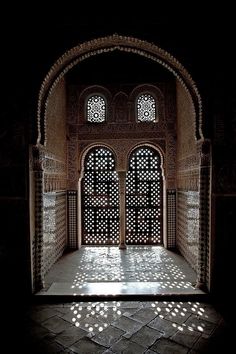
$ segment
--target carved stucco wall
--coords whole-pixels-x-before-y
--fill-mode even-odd
[[[66,91],[65,80],[61,79],[56,86],[52,92],[49,98],[46,111],[47,137],[47,141],[46,146],[49,151],[56,155],[59,159],[65,160],[65,156],[66,148],[65,150],[66,142]]]
[[[165,176],[167,183],[167,188],[175,188],[176,164],[176,129],[175,80],[170,83],[162,83],[155,85],[126,86],[122,91],[122,86],[110,88],[83,87],[72,85],[68,87],[68,101],[67,105],[68,115],[68,165],[69,189],[77,189],[77,185],[82,164],[81,159],[84,152],[87,148],[93,144],[106,144],[115,150],[117,157],[117,170],[127,170],[128,154],[131,149],[138,144],[152,144],[160,148],[164,155],[164,162]],[[99,93],[99,88],[103,94],[107,96],[108,109],[107,120],[105,123],[95,124],[86,123],[84,104],[87,95],[94,91]],[[142,90],[147,90],[153,93],[157,97],[158,112],[158,123],[151,122],[137,123],[135,115],[135,99]],[[121,119],[121,112],[126,119]]]
[[[177,81],[176,91],[177,111],[177,236],[176,234],[177,247],[194,269],[197,270],[198,248],[199,216],[199,161],[199,155],[197,148],[196,141],[194,137],[195,127],[195,113],[192,101],[186,92]]]
[[[44,160],[43,164],[44,170],[44,191],[49,192],[61,190],[65,190],[67,186],[67,146],[66,135],[67,131],[66,124],[66,89],[65,80],[61,79],[57,84],[51,94],[46,109],[47,139],[46,145],[43,149]]]
[[[66,122],[66,91],[65,80],[61,79],[53,90],[48,101],[45,113],[47,125],[47,138],[46,147],[39,146],[43,173],[43,194],[42,198],[43,212],[43,227],[42,231],[43,235],[42,258],[41,272],[43,276],[51,267],[62,254],[67,245],[67,227],[66,223],[67,215],[66,199],[67,179],[67,161]]]

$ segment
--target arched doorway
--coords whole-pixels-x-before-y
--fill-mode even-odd
[[[71,127],[69,139],[66,133],[66,83],[65,76],[74,67],[89,58],[103,54],[120,52],[126,54],[130,53],[147,59],[167,70],[176,80],[176,86],[177,116],[176,121],[177,127],[176,134],[167,134],[163,136],[162,147],[168,146],[167,161],[171,167],[173,157],[178,153],[177,160],[177,168],[171,168],[167,175],[166,201],[167,221],[167,243],[169,247],[169,240],[175,240],[175,232],[179,233],[179,245],[184,249],[186,236],[183,231],[183,225],[188,214],[188,206],[185,202],[188,198],[188,194],[193,190],[199,192],[199,204],[195,207],[199,210],[198,253],[194,259],[198,274],[198,283],[209,285],[210,274],[209,233],[209,213],[210,207],[209,203],[210,183],[210,153],[209,142],[204,140],[201,127],[202,121],[202,115],[201,98],[197,88],[189,73],[174,57],[160,48],[150,43],[133,38],[114,35],[87,42],[66,52],[52,67],[41,86],[38,103],[38,134],[37,143],[34,149],[34,162],[32,184],[36,192],[35,197],[35,233],[32,229],[32,262],[34,266],[34,279],[38,287],[42,286],[44,274],[42,257],[43,251],[42,235],[43,231],[43,193],[48,191],[61,190],[66,191],[69,199],[69,211],[70,219],[68,223],[74,233],[75,239],[78,227],[76,215],[77,201],[77,188],[74,182],[81,178],[77,175],[80,173],[77,155],[79,147],[76,138],[77,131],[75,127]],[[56,143],[54,137],[55,119],[58,119],[60,133],[57,137]],[[68,145],[68,157],[62,147],[62,142]],[[164,123],[170,129],[174,129],[173,121],[168,124]],[[53,112],[61,105],[60,112]],[[69,177],[66,181],[66,171],[69,171]],[[179,208],[175,205],[181,201],[183,201]],[[179,193],[183,199],[175,197]],[[179,215],[172,210],[180,210]],[[69,226],[69,238],[72,234]],[[94,130],[90,127],[86,131]],[[56,171],[59,175],[52,174]],[[71,121],[70,124],[78,124]],[[170,109],[168,115],[172,114]]]

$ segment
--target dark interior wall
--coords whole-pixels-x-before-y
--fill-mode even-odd
[[[7,24],[1,25],[2,68],[1,85],[4,89],[2,93],[0,143],[0,187],[1,193],[0,202],[2,226],[0,245],[1,271],[9,290],[18,286],[27,290],[28,278],[28,251],[27,246],[28,228],[28,143],[35,143],[36,133],[35,124],[37,95],[42,81],[54,61],[68,49],[86,40],[115,33],[133,36],[153,42],[171,53],[189,70],[197,84],[203,98],[205,135],[213,139],[213,190],[216,202],[213,206],[212,213],[216,215],[212,229],[217,231],[214,235],[215,253],[214,262],[215,266],[216,294],[220,286],[217,278],[219,263],[223,274],[229,272],[227,254],[232,250],[233,232],[235,225],[235,172],[236,168],[235,153],[236,82],[233,30],[233,21],[230,9],[225,10],[221,7],[217,14],[213,8],[210,14],[200,8],[196,11],[192,8],[183,13],[179,12],[159,11],[153,15],[149,11],[149,15],[144,14],[122,16],[118,10],[108,21],[107,16],[80,11],[73,16],[51,15],[44,8],[40,13],[37,8],[30,15],[11,11],[2,14],[7,18]],[[224,239],[226,231],[231,242],[224,243],[225,248],[223,253],[220,246]],[[215,204],[220,211],[220,213],[215,211]],[[219,189],[219,180],[223,187]],[[231,198],[229,204],[228,194]]]

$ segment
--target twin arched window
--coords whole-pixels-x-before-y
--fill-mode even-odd
[[[149,93],[143,93],[138,96],[136,100],[135,105],[136,118],[138,122],[156,122],[157,113],[156,100],[154,96]],[[105,98],[102,96],[97,94],[89,97],[86,104],[86,118],[88,122],[96,123],[100,123],[106,121],[106,116],[107,106]]]

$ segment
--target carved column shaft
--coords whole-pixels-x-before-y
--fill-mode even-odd
[[[120,204],[120,239],[119,248],[122,249],[126,249],[125,237],[126,235],[126,202],[125,198],[126,182],[126,171],[118,171],[119,183]]]

